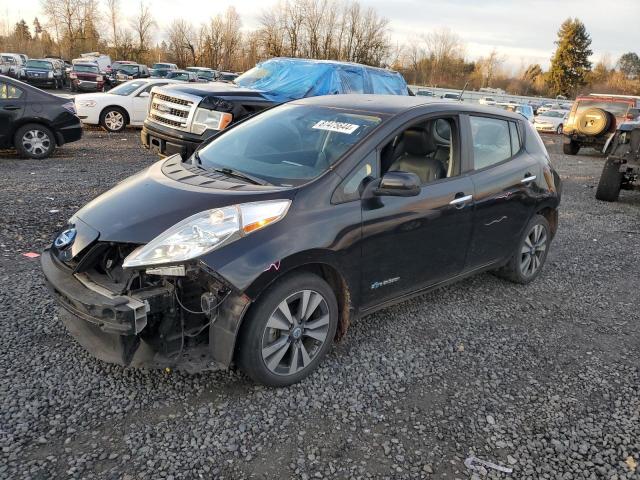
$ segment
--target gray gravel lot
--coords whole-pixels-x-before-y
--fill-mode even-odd
[[[18,160],[12,152],[0,152],[0,377],[0,478],[106,478],[110,479],[273,478],[636,479],[640,477],[640,306],[640,192],[623,192],[619,204],[598,203],[593,196],[603,160],[594,155],[562,156],[558,137],[544,137],[565,183],[560,228],[542,276],[531,286],[516,286],[487,273],[372,315],[354,324],[316,373],[298,385],[282,390],[254,386],[238,371],[191,375],[173,372],[128,370],[93,359],[66,334],[42,281],[38,262],[20,254],[44,249],[52,234],[78,207],[117,182],[154,161],[154,157],[141,149],[137,130],[118,136],[91,129],[82,141],[60,149],[53,158],[43,161]],[[510,475],[491,470],[471,472],[463,463],[470,455],[514,469]]]

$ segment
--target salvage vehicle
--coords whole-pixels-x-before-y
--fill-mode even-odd
[[[232,72],[228,72],[222,71],[224,72],[219,72],[219,74],[217,80],[224,82],[232,82],[236,80],[240,75],[236,73]]]
[[[55,89],[63,88],[64,83],[64,74],[60,67],[55,64],[53,60],[43,59],[29,59],[19,73],[19,79],[28,84],[41,87],[51,87]]]
[[[168,79],[177,80],[182,82],[186,82],[195,83],[202,82],[196,73],[191,71],[183,70],[174,70],[167,73],[164,78]]]
[[[172,63],[157,63],[153,64],[150,70],[150,76],[157,78],[162,78],[166,76],[169,71],[178,70],[177,65]]]
[[[220,74],[219,72],[213,69],[208,68],[204,67],[187,67],[185,70],[196,73],[197,77],[201,80],[207,81],[208,82],[212,82],[217,80]]]
[[[73,101],[50,94],[27,84],[7,77],[0,77],[0,148],[15,148],[20,156],[26,158],[40,159],[50,156],[56,147],[79,140],[83,134],[80,121],[76,115]]]
[[[150,78],[150,71],[146,65],[136,64],[121,64],[116,68],[112,68],[111,73],[106,76],[108,86],[112,88],[125,82],[136,79]]]
[[[128,126],[141,126],[147,114],[151,89],[156,86],[162,86],[175,83],[182,83],[175,80],[153,78],[128,81],[104,93],[81,94],[74,97],[77,114],[83,124],[100,125],[107,131],[113,133],[121,132]]]
[[[141,138],[143,146],[164,157],[177,153],[187,159],[200,144],[231,124],[273,106],[295,99],[330,94],[359,93],[386,93],[398,95],[408,95],[409,90],[403,77],[397,72],[350,63],[302,59],[274,58],[261,63],[239,77],[232,83],[217,82],[195,85],[190,84],[153,89],[150,109],[144,124]]]
[[[99,69],[97,64],[88,62],[84,63],[78,62],[72,65],[72,69],[69,74],[72,92],[81,91],[93,91],[100,92],[104,90],[105,86],[105,76]]]
[[[316,368],[333,343],[357,317],[482,271],[491,270],[512,281],[526,285],[540,275],[557,228],[561,183],[538,134],[521,115],[483,107],[411,96],[371,95],[333,95],[296,100],[276,107],[225,129],[185,162],[177,155],[161,160],[90,202],[74,215],[42,256],[42,268],[68,330],[93,356],[119,365],[177,368],[193,371],[236,364],[256,382],[281,387],[299,381]]]
[[[20,65],[12,54],[8,54],[2,53],[0,56],[0,74],[12,77],[17,78],[19,70],[22,69]]]
[[[611,95],[591,94],[587,96],[578,97],[571,108],[568,118],[564,125],[563,152],[568,155],[576,155],[582,147],[591,147],[604,154],[604,148],[610,141],[616,132],[617,124],[627,120],[627,114],[630,109],[640,107],[640,96]]]
[[[622,122],[618,127],[615,135],[600,178],[596,193],[596,198],[605,201],[614,202],[618,200],[621,189],[630,190],[640,190],[640,109],[633,109],[628,112],[628,116],[633,120]]]
[[[569,112],[561,110],[549,110],[540,114],[534,118],[533,123],[537,131],[561,134],[563,133],[564,124],[568,118]]]

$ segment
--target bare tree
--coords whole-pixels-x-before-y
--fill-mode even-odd
[[[149,50],[149,44],[151,40],[151,36],[156,23],[153,17],[151,9],[141,0],[139,10],[136,16],[131,21],[131,25],[135,33],[137,44],[136,48],[139,61],[141,56]]]

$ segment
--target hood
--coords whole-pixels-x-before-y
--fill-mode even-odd
[[[70,223],[74,223],[79,219],[99,233],[99,241],[108,241],[139,244],[147,243],[161,233],[185,218],[205,210],[246,202],[293,197],[295,190],[232,183],[223,179],[214,180],[203,171],[201,184],[206,186],[194,185],[193,179],[198,176],[193,171],[182,168],[177,155],[158,162],[148,168],[118,184],[112,189],[97,197],[82,208],[71,218]],[[164,174],[169,170],[172,178]]]
[[[231,96],[254,97],[261,99],[265,98],[262,91],[249,88],[240,87],[232,83],[220,82],[209,82],[200,84],[186,83],[184,84],[170,85],[163,87],[178,92],[193,95],[204,98],[210,95],[217,96]]]

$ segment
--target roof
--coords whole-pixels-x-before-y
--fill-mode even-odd
[[[310,97],[290,102],[290,104],[303,105],[312,105],[383,114],[396,115],[416,107],[431,107],[430,110],[474,112],[482,112],[519,119],[524,118],[519,114],[494,107],[422,96],[377,95],[362,94],[340,94],[314,97]]]

